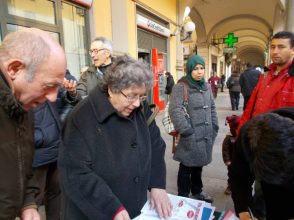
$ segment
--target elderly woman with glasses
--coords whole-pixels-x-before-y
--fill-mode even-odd
[[[74,110],[66,124],[64,130],[59,162],[64,199],[63,219],[80,220],[106,220],[110,219],[119,220],[128,220],[139,215],[141,209],[147,200],[147,191],[150,190],[150,198],[152,207],[156,209],[160,218],[166,218],[170,216],[172,207],[165,190],[166,172],[164,157],[165,149],[165,144],[160,135],[160,131],[154,120],[148,127],[146,120],[151,115],[151,111],[144,101],[146,92],[152,85],[152,74],[142,63],[127,56],[117,58],[101,82]]]

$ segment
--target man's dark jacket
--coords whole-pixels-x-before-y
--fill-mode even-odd
[[[173,78],[174,77],[170,75],[170,76],[167,77],[167,79],[165,93],[166,94],[170,95],[172,91],[172,89],[175,83]]]
[[[148,128],[146,120],[151,113],[146,104],[144,112],[145,116],[139,108],[135,110],[131,118],[124,117],[116,111],[108,99],[107,95],[102,92],[97,86],[87,98],[81,101],[75,108],[65,124],[59,156],[59,166],[64,194],[65,207],[62,219],[69,220],[107,220],[112,219],[120,207],[124,206],[132,218],[136,217],[147,200],[147,190],[151,188],[165,188],[166,169],[164,160],[165,144],[160,135],[160,131],[154,120]]]
[[[25,112],[12,93],[2,72],[0,70],[0,220],[14,220],[24,206],[35,206],[34,196],[37,189],[32,182],[32,175],[31,170],[34,151],[33,134],[33,115]]]
[[[240,76],[239,82],[241,87],[241,92],[244,97],[250,97],[251,94],[253,90],[257,84],[260,74],[261,74],[260,71],[257,70],[253,68],[248,68],[250,69],[246,69]]]
[[[95,65],[90,66],[84,74],[82,74],[77,85],[77,91],[78,99],[80,100],[85,97],[98,85],[100,80],[107,71],[112,65],[112,61],[110,64],[103,66],[99,67],[99,71],[101,74],[98,73],[96,68]]]
[[[66,90],[60,85],[56,102],[51,102],[47,101],[38,107],[33,109],[34,115],[34,122],[35,154],[33,163],[33,167],[39,167],[43,165],[49,164],[57,161],[58,155],[58,151],[60,143],[61,129],[62,124],[65,120],[68,115],[72,110],[77,101],[78,100],[71,100]],[[68,80],[76,80],[74,76],[73,77],[67,69],[65,77]]]
[[[61,126],[59,115],[57,111],[56,103],[52,103],[48,101],[46,102],[34,109],[33,108],[34,116],[34,126],[35,132],[34,130],[35,138],[35,154],[33,163],[33,167],[39,167],[43,165],[49,164],[57,161],[58,155],[58,150],[60,142]]]

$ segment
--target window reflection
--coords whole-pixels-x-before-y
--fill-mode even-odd
[[[0,46],[2,42],[2,35],[1,26],[0,28]]]
[[[56,22],[54,8],[54,2],[50,0],[8,0],[8,12],[9,14],[21,17],[53,24],[57,23]]]
[[[64,38],[65,50],[67,57],[67,62],[68,68],[73,76],[74,75],[77,79],[80,77],[80,70],[82,66],[87,66],[88,51],[86,50],[87,46],[85,23],[85,9],[63,2],[62,5],[62,18]]]
[[[22,30],[28,28],[28,27],[21,26],[12,24],[7,24],[7,29],[8,33],[17,31]],[[59,39],[59,34],[57,33],[47,31],[52,37],[54,39],[58,42],[60,42]]]

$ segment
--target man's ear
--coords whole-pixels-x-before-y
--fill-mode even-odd
[[[7,73],[12,81],[13,80],[18,76],[16,75],[20,72],[18,71],[22,69],[26,66],[24,64],[21,60],[15,59],[11,60],[10,60],[7,65]]]
[[[107,56],[107,57],[111,57],[111,54],[109,50],[105,50],[105,52]]]

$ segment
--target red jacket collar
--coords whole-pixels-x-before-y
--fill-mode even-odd
[[[288,72],[290,67],[292,63],[293,60],[294,62],[294,59],[290,60],[289,60],[286,67],[284,69],[280,70],[279,74],[283,73]],[[273,63],[269,65],[270,72],[274,73],[275,72],[277,67],[275,67],[277,66]]]

